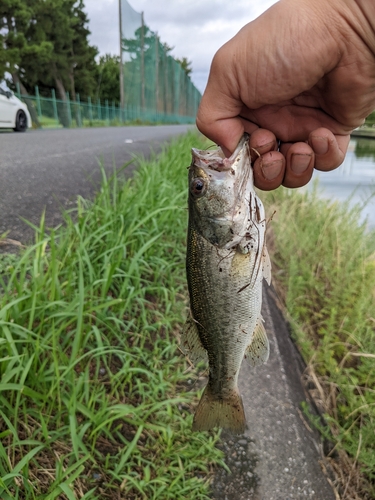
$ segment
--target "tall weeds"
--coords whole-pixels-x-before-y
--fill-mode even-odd
[[[271,210],[277,210],[272,223],[273,243],[273,259],[277,269],[274,276],[284,299],[296,341],[308,365],[306,376],[314,397],[329,425],[329,429],[319,426],[324,435],[336,444],[329,455],[344,452],[350,460],[342,459],[341,464],[336,467],[344,483],[340,488],[342,498],[375,498],[375,330],[375,233],[359,223],[360,207],[351,208],[346,204],[325,200],[318,196],[318,190],[304,194],[281,189],[264,197]]]
[[[103,172],[102,187],[94,201],[79,199],[76,212],[65,215],[65,224],[58,229],[46,231],[43,219],[35,232],[35,243],[16,259],[0,254],[0,494],[2,500],[43,498],[92,499],[118,498],[135,499],[206,499],[211,467],[221,461],[221,454],[214,445],[218,435],[205,436],[190,433],[191,417],[189,406],[196,394],[186,389],[190,380],[183,357],[178,354],[175,332],[184,319],[184,262],[186,219],[186,167],[190,161],[190,149],[200,139],[192,133],[176,141],[157,158],[147,162],[142,160],[133,179],[125,183],[117,173],[109,180]]]

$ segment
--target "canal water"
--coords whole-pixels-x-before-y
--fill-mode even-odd
[[[369,228],[375,229],[375,139],[356,138],[352,138],[350,142],[347,154],[344,163],[337,169],[330,172],[314,172],[313,179],[317,179],[319,183],[319,193],[323,196],[327,198],[343,201],[350,200],[350,205],[359,204],[363,205],[362,212],[363,219],[367,219]],[[311,181],[305,189],[312,189],[313,184]]]

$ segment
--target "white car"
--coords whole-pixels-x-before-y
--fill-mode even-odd
[[[26,131],[27,128],[31,126],[32,122],[27,106],[10,91],[6,91],[0,88],[0,128],[11,128],[15,131],[22,132]]]

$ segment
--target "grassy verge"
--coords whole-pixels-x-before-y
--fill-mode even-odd
[[[189,135],[178,140],[155,161],[141,163],[134,179],[124,185],[115,177],[110,181],[103,176],[102,189],[93,203],[80,199],[74,219],[67,214],[64,228],[45,233],[43,221],[36,233],[36,243],[18,257],[0,255],[0,496],[1,500],[16,499],[166,499],[207,498],[208,482],[214,465],[222,463],[222,454],[215,447],[217,435],[192,434],[189,406],[196,394],[188,389],[191,375],[177,349],[175,332],[182,323],[186,305],[184,301],[184,262],[186,219],[186,169],[192,144],[200,146],[196,135]]]
[[[337,474],[336,487],[342,499],[371,499],[375,498],[375,310],[375,232],[366,232],[364,225],[359,225],[359,206],[351,210],[348,206],[318,198],[317,192],[303,194],[282,189],[262,196],[268,207],[268,214],[276,210],[272,225],[271,249],[275,266],[273,277],[284,300],[296,341],[307,363],[306,383],[324,415],[329,427],[323,427],[319,422],[315,422],[328,440],[334,444],[328,455]]]
[[[178,122],[168,121],[163,121],[162,119],[158,121],[152,121],[144,119],[138,118],[131,120],[123,121],[111,119],[112,120],[100,119],[95,119],[91,120],[87,119],[82,119],[80,126],[78,126],[76,120],[73,118],[69,127],[70,128],[89,128],[114,126],[118,127],[131,126],[138,126],[151,125],[153,126],[169,124],[178,124]],[[44,116],[39,116],[38,119],[42,129],[59,128],[63,128],[63,125],[55,119],[50,117]],[[193,119],[189,123],[193,124]],[[35,124],[34,123],[34,128],[37,128]]]

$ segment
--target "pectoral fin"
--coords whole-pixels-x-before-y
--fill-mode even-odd
[[[264,363],[268,360],[269,356],[269,343],[263,323],[262,317],[260,316],[257,322],[252,340],[250,344],[247,348],[245,352],[245,358],[252,367],[258,366]]]
[[[182,335],[181,333],[180,347],[184,354],[188,356],[191,361],[195,364],[199,361],[203,361],[208,362],[207,352],[204,348],[199,337],[199,333],[198,331],[197,324],[191,316],[187,320],[183,328]]]

